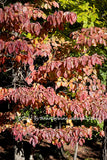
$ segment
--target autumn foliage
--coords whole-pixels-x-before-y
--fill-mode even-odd
[[[37,0],[34,4],[26,3],[24,5],[20,3],[10,4],[10,5],[0,9],[0,31],[1,29],[0,38],[0,71],[1,75],[5,73],[7,77],[11,75],[11,86],[6,86],[3,84],[0,89],[0,102],[2,103],[5,101],[9,103],[11,107],[10,111],[4,113],[0,112],[0,133],[8,129],[14,134],[16,142],[26,140],[34,146],[42,141],[48,142],[58,146],[59,148],[65,143],[73,145],[77,142],[81,145],[84,143],[86,138],[92,138],[92,131],[95,130],[103,134],[100,128],[90,126],[89,128],[83,125],[66,127],[66,121],[65,125],[58,128],[46,127],[44,121],[42,128],[34,121],[34,113],[35,109],[39,111],[41,110],[44,116],[48,115],[52,118],[57,118],[78,119],[82,121],[87,118],[97,119],[101,123],[107,116],[107,94],[105,85],[101,83],[100,79],[98,79],[98,72],[99,74],[98,66],[102,65],[106,59],[105,57],[96,53],[88,54],[88,52],[93,45],[94,47],[101,45],[107,46],[107,37],[106,28],[93,27],[72,32],[69,36],[69,40],[59,38],[53,35],[56,31],[62,33],[65,29],[65,24],[68,23],[70,27],[75,24],[77,18],[76,13],[72,12],[58,11],[59,6],[58,3],[54,1],[44,1],[41,6]],[[26,109],[29,105],[32,111],[29,116],[29,121],[25,124],[23,123],[22,110]],[[53,7],[57,10],[50,15],[47,11]],[[72,52],[77,52],[80,56],[72,56]],[[38,112],[36,112],[35,116],[39,118]],[[19,117],[20,121],[16,121],[16,117]]]

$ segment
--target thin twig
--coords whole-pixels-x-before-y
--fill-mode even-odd
[[[7,72],[13,69],[14,67],[13,65],[12,67],[6,70],[6,72]]]

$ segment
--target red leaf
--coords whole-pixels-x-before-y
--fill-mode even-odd
[[[49,96],[48,101],[50,105],[54,105],[54,97],[50,97]]]
[[[53,1],[53,6],[57,8],[59,8],[59,4],[57,2]]]
[[[30,68],[31,71],[34,71],[34,65],[31,65]]]
[[[16,56],[16,60],[19,64],[21,60],[21,56]]]
[[[14,42],[9,42],[7,45],[7,49],[10,54],[14,52],[15,50],[15,46]]]
[[[0,23],[3,23],[4,19],[4,15],[3,10],[4,9],[0,8]]]
[[[106,136],[105,135],[103,130],[101,131],[100,131],[99,135],[102,137]]]
[[[69,58],[67,58],[67,68],[70,72],[71,68],[71,59]]]
[[[35,143],[35,145],[38,144],[38,137],[37,136],[33,136]]]
[[[33,79],[31,78],[27,78],[27,80],[26,80],[29,85],[32,83]]]
[[[0,40],[0,51],[4,49],[4,41],[2,40]],[[0,14],[0,16],[1,16],[1,15]]]
[[[57,76],[60,77],[61,77],[61,71],[59,69],[57,72]]]
[[[55,63],[53,61],[51,64],[51,70],[53,71],[55,67]]]
[[[67,78],[68,76],[67,71],[65,71],[64,74],[64,78]]]
[[[33,64],[33,59],[31,58],[28,59],[28,63],[31,67]]]
[[[62,146],[60,142],[58,144],[57,142],[57,147],[60,148],[62,147],[60,146]]]

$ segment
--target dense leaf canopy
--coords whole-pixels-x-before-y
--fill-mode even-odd
[[[86,138],[91,138],[93,130],[97,131],[102,137],[103,133],[100,124],[107,116],[107,98],[106,77],[107,73],[106,69],[107,67],[107,54],[106,56],[107,42],[106,14],[105,5],[106,1],[102,1],[100,5],[93,0],[89,1],[71,0],[67,1],[61,0],[56,1],[52,0],[51,1],[45,0],[39,0],[27,2],[27,1],[13,3],[13,0],[9,5],[8,2],[1,4],[0,13],[0,88],[0,99],[1,107],[6,101],[9,105],[10,109],[0,112],[0,133],[7,129],[11,130],[14,136],[16,141],[29,141],[34,147],[43,140],[59,147],[59,148],[65,143],[73,145],[77,142],[81,145],[84,143]],[[54,126],[53,119],[64,118],[60,127],[58,124]],[[91,126],[90,122],[93,119],[97,121],[99,125]],[[46,118],[51,119],[47,126]],[[89,126],[89,127],[83,125],[85,120]],[[103,6],[105,10],[101,11],[101,6]],[[78,119],[81,123],[75,123]],[[36,123],[35,118],[39,120]],[[26,118],[26,123],[23,122]],[[70,122],[72,118],[73,123]],[[42,122],[40,119],[42,116]],[[89,121],[86,119],[92,119]]]

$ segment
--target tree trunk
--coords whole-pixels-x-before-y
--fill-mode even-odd
[[[72,160],[76,160],[77,158],[78,147],[78,143],[77,141],[75,148],[74,159]]]
[[[105,119],[104,122],[104,128],[105,136],[103,144],[103,152],[102,155],[103,153],[102,158],[103,160],[107,160],[107,119]]]

